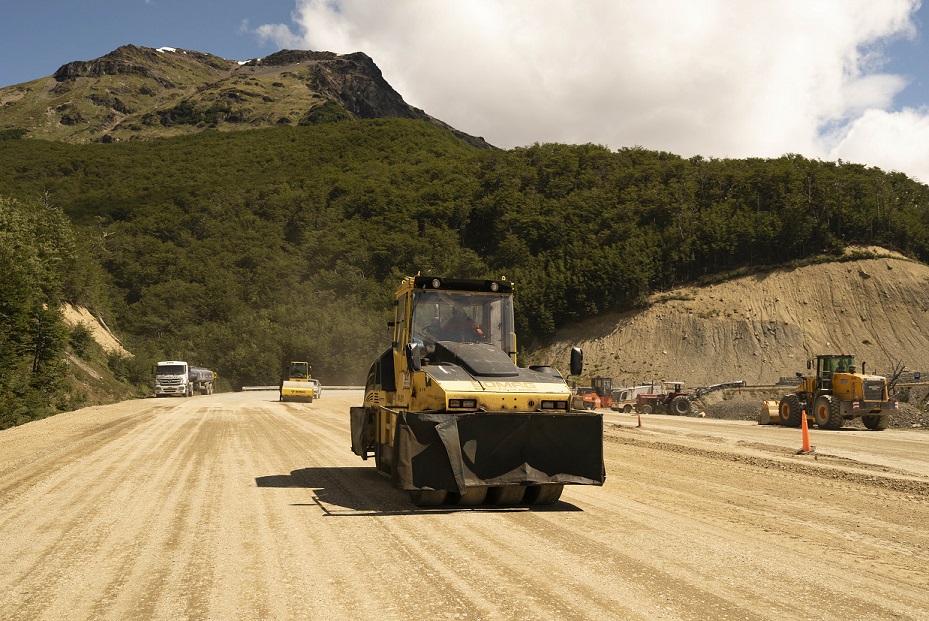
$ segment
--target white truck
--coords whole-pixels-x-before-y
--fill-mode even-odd
[[[615,411],[621,411],[625,413],[629,413],[636,409],[638,395],[643,394],[664,394],[664,389],[661,382],[657,381],[652,381],[651,383],[617,389],[612,391],[612,396],[611,409]]]
[[[155,397],[175,395],[188,397],[198,393],[205,395],[214,393],[215,372],[201,367],[190,366],[186,361],[161,361],[156,364],[154,387]]]

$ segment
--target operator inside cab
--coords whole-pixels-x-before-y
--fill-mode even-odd
[[[414,301],[413,314],[413,340],[428,347],[438,341],[448,341],[466,343],[492,343],[506,350],[502,339],[503,329],[502,325],[498,325],[496,337],[488,329],[488,325],[501,324],[504,316],[510,309],[504,306],[510,301],[508,297],[485,293],[437,292],[426,291],[417,294]]]
[[[460,342],[483,342],[486,338],[483,330],[479,324],[466,314],[464,310],[457,305],[453,305],[450,317],[441,328],[441,332],[442,340],[446,340]]]

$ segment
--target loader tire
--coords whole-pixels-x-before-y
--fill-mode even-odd
[[[788,427],[801,427],[802,408],[799,397],[794,394],[790,394],[783,397],[779,405],[779,411],[782,425]]]
[[[816,399],[813,409],[813,415],[814,421],[819,428],[833,430],[839,429],[844,425],[844,420],[841,414],[840,404],[837,398],[832,395],[822,395]]]
[[[545,485],[534,485],[526,488],[523,500],[526,504],[543,505],[547,505],[552,504],[558,501],[564,489],[564,484],[547,484]]]
[[[889,424],[889,416],[875,415],[862,415],[862,423],[867,429],[875,431],[882,431],[888,428]]]
[[[670,410],[672,414],[683,416],[691,414],[691,404],[689,398],[682,396],[678,396],[673,399],[670,404]]]

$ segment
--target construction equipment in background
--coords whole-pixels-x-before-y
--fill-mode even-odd
[[[693,407],[686,408],[682,401],[673,402],[676,397],[686,397],[691,403],[696,400],[712,392],[721,390],[741,388],[746,385],[745,380],[739,380],[720,383],[708,386],[698,387],[689,392],[683,391],[680,382],[659,382],[655,381],[637,386],[613,390],[610,407],[615,411],[630,413],[634,410],[641,413],[662,412],[684,415],[689,414]]]
[[[601,400],[593,387],[578,387],[574,389],[574,395],[572,399],[572,407],[576,409],[596,410],[602,406]]]
[[[815,374],[808,376],[796,373],[801,382],[793,393],[783,396],[779,402],[777,418],[771,416],[766,403],[759,420],[764,419],[767,412],[769,422],[791,427],[801,427],[804,410],[810,423],[822,429],[839,430],[846,421],[859,417],[867,429],[881,431],[889,426],[890,415],[899,408],[897,401],[889,396],[887,379],[882,376],[866,374],[863,362],[858,374],[854,354],[823,354],[807,361],[807,370],[813,370],[815,361]]]
[[[779,411],[779,401],[775,400],[765,400],[763,402],[761,411],[759,417],[758,424],[762,425],[773,424],[780,424],[781,422]]]
[[[714,391],[739,388],[745,387],[746,383],[743,379],[736,381],[724,382],[708,386],[695,388],[691,394],[691,398],[694,399],[700,398],[709,393]]]
[[[659,394],[663,391],[660,382],[652,381],[651,383],[630,387],[618,389],[612,391],[610,408],[615,411],[621,411],[625,413],[630,413],[636,408],[638,395],[643,394]]]
[[[279,390],[279,397],[280,401],[305,401],[312,404],[316,390],[316,386],[311,380],[311,373],[312,369],[308,362],[302,361],[289,362],[287,369],[285,378],[281,380]]]
[[[395,296],[395,319],[388,324],[392,331],[392,345],[372,365],[366,382],[363,405],[350,408],[352,451],[365,460],[373,454],[377,470],[390,478],[395,486],[408,492],[416,505],[460,504],[548,504],[558,501],[566,484],[602,485],[605,479],[603,459],[603,414],[571,409],[572,393],[560,372],[549,366],[517,367],[512,283],[506,280],[470,280],[420,276],[404,278]],[[571,356],[571,376],[582,373],[582,351],[574,349]]]
[[[682,381],[664,381],[662,385],[662,392],[641,394],[637,395],[636,410],[640,414],[659,413],[666,413],[678,415],[688,415],[691,411],[691,393],[684,391]]]
[[[606,377],[594,377],[591,381],[591,385],[600,401],[600,405],[599,407],[610,408],[612,403],[612,388],[613,382],[612,378]]]

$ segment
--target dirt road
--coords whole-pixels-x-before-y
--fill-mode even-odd
[[[567,487],[561,501],[547,508],[417,508],[349,450],[348,407],[360,401],[360,392],[327,391],[313,404],[278,403],[273,392],[222,394],[184,399],[150,399],[76,411],[0,433],[0,619],[382,619],[929,619],[929,433],[914,431],[811,431],[815,455],[797,455],[801,432],[737,421],[647,416],[640,429],[634,416],[607,413],[605,487]]]

